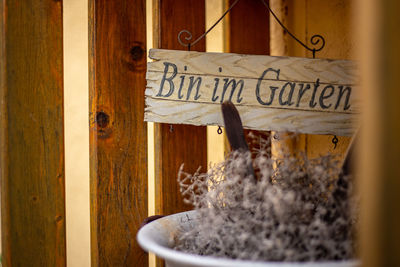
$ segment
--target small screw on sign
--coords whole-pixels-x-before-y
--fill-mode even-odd
[[[339,141],[336,135],[335,134],[332,140],[333,145],[334,143],[334,149],[336,149],[338,141]]]

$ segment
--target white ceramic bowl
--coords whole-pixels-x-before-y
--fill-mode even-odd
[[[154,221],[146,225],[140,229],[137,235],[137,239],[140,246],[146,251],[154,253],[159,257],[164,259],[167,267],[229,267],[243,267],[247,266],[256,267],[293,267],[297,266],[302,267],[356,267],[360,266],[359,261],[353,260],[349,261],[329,262],[300,263],[294,262],[264,262],[254,261],[236,260],[197,255],[184,253],[173,249],[173,238],[179,231],[179,229],[184,229],[189,227],[196,222],[196,211],[188,211],[167,216]]]

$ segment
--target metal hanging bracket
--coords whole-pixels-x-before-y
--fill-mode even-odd
[[[282,28],[296,41],[306,49],[312,52],[313,58],[315,58],[315,54],[323,49],[325,45],[325,40],[322,36],[318,34],[311,37],[310,42],[315,47],[310,47],[301,41],[292,33],[288,29],[280,20],[272,10],[269,4],[264,0],[260,0],[267,9]],[[189,41],[192,40],[193,36],[191,32],[185,29],[178,33],[178,42],[183,46],[188,48],[188,50],[196,44],[201,40],[220,23],[225,16],[229,13],[240,0],[235,0],[232,4],[214,24],[205,32],[195,40],[192,42]],[[185,33],[186,37],[182,37]],[[182,38],[185,40],[183,42]]]
[[[312,57],[315,58],[317,52],[321,51],[325,46],[325,41],[324,37],[318,34],[311,36],[310,41],[313,46],[314,47],[310,47],[300,40],[292,33],[288,29],[281,21],[276,15],[270,7],[270,5],[264,0],[260,0],[267,9],[268,11],[282,28],[298,43],[306,49],[312,52]],[[192,42],[189,41],[192,40],[193,36],[191,32],[185,29],[178,33],[178,41],[182,46],[187,47],[188,51],[196,44],[201,40],[221,22],[223,18],[227,15],[240,0],[235,0],[232,4],[214,24],[205,32],[195,40]],[[334,149],[336,149],[337,144],[339,140],[335,134],[331,142],[334,144]],[[218,134],[222,134],[222,130],[219,126],[218,130]],[[184,39],[185,41],[182,40],[184,34],[185,35]]]

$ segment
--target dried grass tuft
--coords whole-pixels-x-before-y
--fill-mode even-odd
[[[199,169],[194,175],[184,172],[182,166],[178,175],[178,182],[186,202],[192,204],[200,215],[196,226],[176,238],[176,249],[189,253],[222,257],[267,261],[312,261],[343,260],[355,257],[354,227],[357,220],[356,200],[351,177],[338,178],[340,170],[338,161],[332,156],[323,156],[316,159],[309,159],[305,156],[292,157],[287,155],[279,159],[271,159],[265,148],[269,142],[261,141],[263,147],[255,152],[255,159],[252,161],[250,152],[244,153],[236,151],[230,154],[225,161],[212,167],[208,173],[200,173]],[[257,173],[257,178],[247,174],[247,164],[252,164]]]

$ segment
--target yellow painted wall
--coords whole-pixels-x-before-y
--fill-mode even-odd
[[[88,87],[88,0],[69,0],[63,2],[64,48],[64,97],[65,119],[65,153],[66,195],[66,215],[67,265],[71,267],[86,267],[90,266],[90,220],[89,197],[89,156]]]
[[[217,134],[218,126],[207,126],[207,158],[208,166],[213,163],[218,163],[224,159],[225,147],[225,133],[223,129],[223,134]],[[206,52],[224,52],[226,47],[226,32],[227,22],[226,18],[218,24],[206,37]],[[209,29],[222,15],[226,9],[226,5],[225,0],[206,0],[206,29]]]

